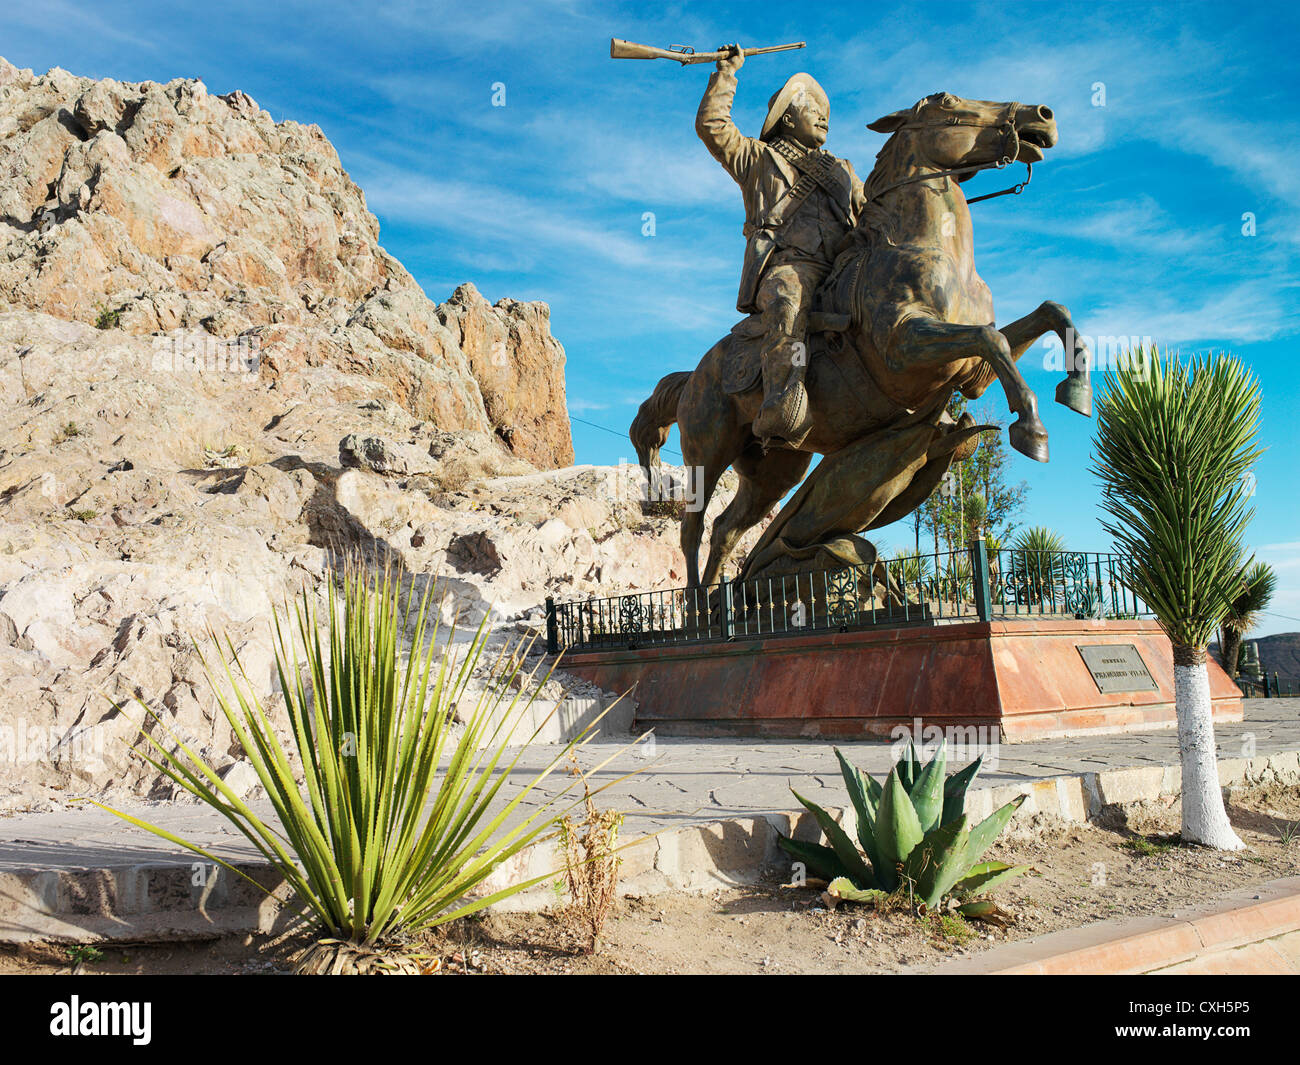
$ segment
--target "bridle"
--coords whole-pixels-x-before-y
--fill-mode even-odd
[[[869,197],[868,202],[876,200],[893,190],[907,184],[960,175],[969,175],[989,169],[1002,169],[1014,162],[1019,152],[1020,138],[1013,121],[1019,102],[1009,102],[999,118],[988,121],[967,120],[952,116],[945,120],[936,122],[909,122],[897,128],[894,133],[910,130],[962,126],[981,128],[997,128],[1004,131],[999,160],[908,177],[892,184]],[[1019,195],[1032,179],[1032,163],[1026,162],[1027,174],[1025,180],[1003,190],[971,198],[966,201],[967,205],[1009,194]]]

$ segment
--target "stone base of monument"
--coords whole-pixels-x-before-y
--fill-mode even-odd
[[[1043,618],[938,624],[565,654],[561,668],[618,693],[633,689],[637,731],[653,728],[658,735],[851,738],[888,737],[899,726],[980,727],[1005,741],[1171,727],[1175,724],[1172,653],[1168,638],[1154,620],[1060,620]],[[1244,713],[1241,692],[1212,659],[1208,664],[1215,721],[1240,721]]]

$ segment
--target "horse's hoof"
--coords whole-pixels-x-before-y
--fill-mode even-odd
[[[1023,414],[1010,426],[1009,435],[1011,445],[1014,449],[1036,461],[1045,463],[1049,461],[1048,436],[1041,422],[1036,418],[1029,420]]]
[[[1086,417],[1092,417],[1092,391],[1090,383],[1086,380],[1071,376],[1067,376],[1056,388],[1055,397],[1057,402]]]

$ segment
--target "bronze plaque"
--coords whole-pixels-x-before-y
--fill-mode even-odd
[[[1105,644],[1101,645],[1076,645],[1079,652],[1100,692],[1105,693],[1158,690],[1158,686],[1152,677],[1135,645],[1129,644]]]

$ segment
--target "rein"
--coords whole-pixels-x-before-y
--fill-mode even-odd
[[[1019,150],[1019,136],[1014,124],[1014,114],[1019,104],[1011,101],[1003,115],[997,122],[981,122],[959,119],[954,116],[945,121],[928,123],[914,122],[900,126],[897,131],[954,126],[969,126],[981,128],[997,128],[1005,130],[1000,158],[996,161],[912,176],[894,183],[869,197],[868,202],[872,202],[897,188],[908,184],[964,174],[971,175],[989,169],[1002,169],[1014,162]],[[1005,195],[1019,195],[1032,179],[1032,163],[1026,162],[1027,173],[1025,180],[1002,190],[967,199],[968,205]]]

